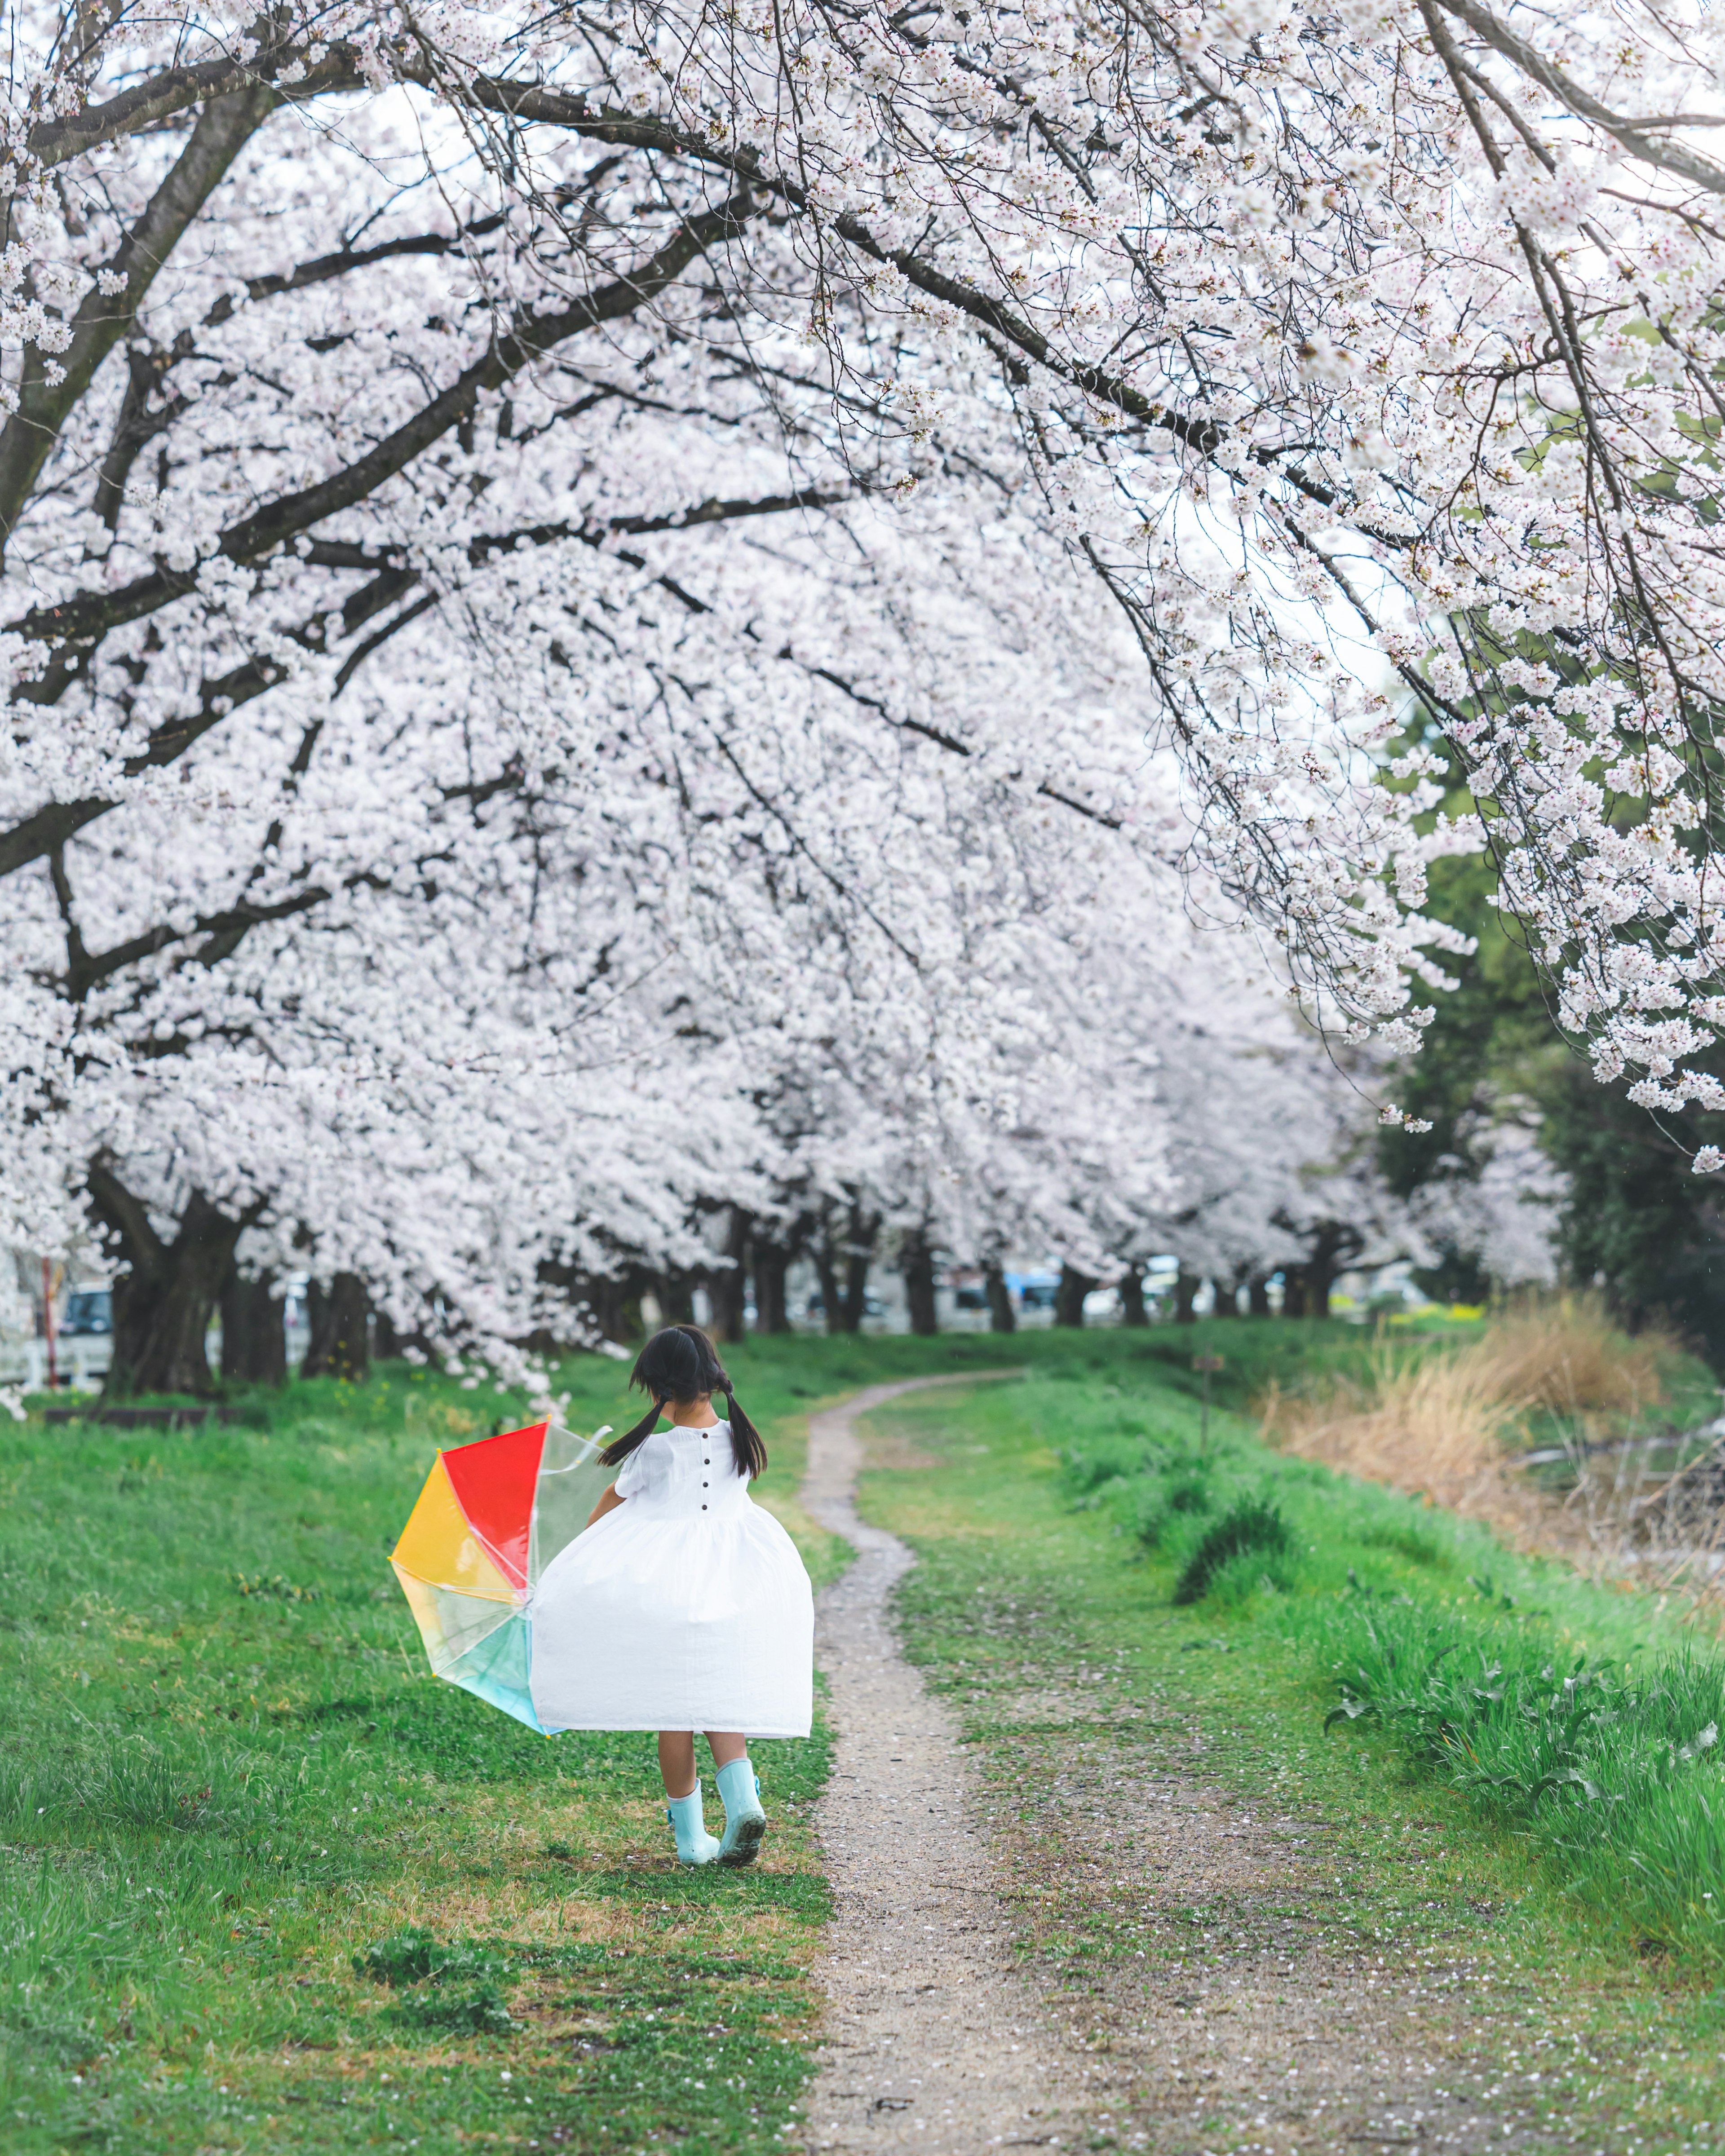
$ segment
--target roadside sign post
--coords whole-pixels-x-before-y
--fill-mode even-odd
[[[58,1382],[55,1326],[54,1305],[54,1286],[51,1261],[45,1255],[42,1260],[44,1337],[46,1341],[47,1384],[50,1393],[56,1388]]]
[[[1222,1355],[1211,1353],[1194,1356],[1192,1368],[1202,1375],[1201,1449],[1204,1454],[1208,1454],[1211,1375],[1224,1368]]]

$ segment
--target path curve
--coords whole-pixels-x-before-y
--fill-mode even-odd
[[[922,2151],[926,2156],[963,2156],[1004,2148],[1070,2145],[1075,2138],[1068,2070],[1043,2024],[1036,1998],[1011,1963],[1012,1922],[998,1894],[954,1719],[904,1658],[891,1619],[891,1591],[915,1559],[901,1541],[859,1520],[853,1501],[862,1453],[855,1419],[904,1394],[933,1385],[966,1385],[1024,1373],[999,1369],[877,1385],[811,1419],[803,1501],[811,1515],[858,1551],[857,1562],[819,1599],[816,1654],[829,1680],[836,1741],[833,1775],[816,1810],[816,1826],[837,1903],[823,1974],[830,2001],[816,2079],[806,2100],[806,2142],[816,2150]]]

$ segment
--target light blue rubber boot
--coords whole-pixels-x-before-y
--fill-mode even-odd
[[[718,1862],[731,1866],[744,1866],[754,1861],[766,1830],[766,1817],[759,1800],[759,1783],[747,1755],[717,1769],[716,1781],[726,1817],[725,1832],[718,1848]]]
[[[666,1815],[674,1830],[678,1861],[685,1866],[702,1866],[711,1862],[721,1855],[721,1844],[705,1830],[701,1792],[699,1781],[694,1791],[682,1799],[669,1801]]]

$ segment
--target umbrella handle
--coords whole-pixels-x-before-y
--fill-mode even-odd
[[[589,1448],[579,1457],[559,1468],[541,1468],[540,1472],[542,1477],[573,1471],[577,1468],[588,1466],[603,1439],[612,1434],[612,1425],[603,1425],[589,1439],[581,1438],[579,1435],[558,1425],[551,1425],[559,1435],[572,1439],[576,1444]]]

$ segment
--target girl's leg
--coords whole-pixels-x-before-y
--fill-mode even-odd
[[[705,1732],[711,1752],[716,1768],[720,1768],[747,1755],[747,1738],[740,1732]],[[691,1740],[691,1773],[693,1773],[693,1754]],[[661,1738],[661,1759],[664,1742]]]
[[[759,1799],[757,1782],[747,1753],[746,1737],[737,1732],[707,1732],[708,1741],[716,1765],[718,1789],[726,1813],[726,1827],[717,1861],[729,1866],[744,1866],[753,1862],[767,1825]]]
[[[658,1736],[658,1754],[660,1770],[667,1797],[674,1801],[691,1795],[697,1787],[693,1732],[663,1731]],[[738,1750],[742,1748],[742,1739],[737,1740]]]
[[[691,1732],[660,1732],[658,1738],[660,1766],[669,1802],[667,1816],[674,1834],[679,1861],[685,1865],[702,1865],[713,1861],[720,1853],[721,1843],[706,1833],[702,1815],[702,1801],[696,1768],[694,1738]]]

